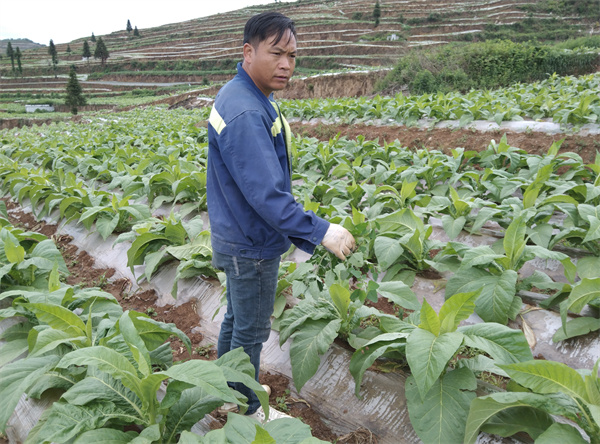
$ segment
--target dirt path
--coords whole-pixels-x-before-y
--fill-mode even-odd
[[[410,149],[437,149],[447,154],[451,154],[450,150],[459,147],[469,150],[481,151],[487,147],[492,139],[498,143],[505,133],[508,143],[512,146],[520,148],[531,154],[543,155],[547,152],[553,142],[564,139],[559,152],[573,152],[581,156],[585,163],[594,163],[598,152],[600,152],[600,136],[596,135],[586,136],[555,134],[546,134],[538,132],[512,132],[498,131],[480,132],[468,129],[428,129],[410,128],[402,126],[379,126],[359,124],[344,125],[319,123],[315,124],[291,123],[291,129],[296,136],[314,137],[320,140],[328,140],[339,134],[353,140],[359,135],[364,136],[365,140],[379,139],[379,144],[388,143],[399,140],[401,144]]]

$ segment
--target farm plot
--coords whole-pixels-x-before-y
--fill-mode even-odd
[[[479,153],[456,148],[449,155],[427,150],[406,151],[398,142],[382,145],[372,140],[335,138],[326,143],[302,137],[294,141],[295,193],[306,208],[353,231],[360,248],[344,263],[320,250],[310,260],[293,251],[283,262],[274,325],[278,331],[267,348],[268,364],[293,378],[295,393],[312,402],[340,433],[361,426],[373,431],[381,442],[398,442],[398,426],[408,442],[440,440],[474,443],[480,431],[506,435],[523,430],[535,438],[556,430],[582,438],[572,425],[553,424],[552,414],[574,421],[588,438],[598,440],[598,329],[600,206],[599,161],[587,164],[575,153],[559,154],[559,142],[542,155],[531,155],[501,140]],[[3,133],[1,181],[5,192],[40,218],[49,217],[68,222],[64,229],[88,230],[92,233],[78,238],[99,241],[86,247],[90,251],[117,248],[110,260],[154,285],[167,302],[167,294],[177,295],[177,302],[196,296],[202,320],[210,320],[219,305],[219,291],[193,276],[211,276],[209,235],[202,219],[206,130],[195,125],[206,118],[206,112],[146,110],[115,115],[80,125],[62,124]],[[26,314],[41,325],[52,325],[39,313],[42,308],[21,291],[3,295],[13,303],[2,315]],[[6,234],[7,270],[17,269],[21,252],[34,253],[28,244],[21,248]],[[62,369],[86,352],[65,339],[69,353]],[[130,374],[158,379],[174,376],[176,370],[165,370],[152,377],[142,366]],[[69,316],[78,326],[96,315],[87,310]],[[62,401],[51,408],[73,408],[70,383]],[[58,272],[45,266],[55,291],[59,291]],[[3,372],[32,361],[35,355],[4,366]],[[124,357],[141,366],[144,360],[125,348]],[[542,360],[531,351],[542,341],[547,347]],[[549,320],[542,335],[533,312]],[[219,323],[206,324],[206,338],[214,337]],[[523,418],[524,425],[509,429],[503,422]],[[139,423],[165,433],[164,425],[152,426],[152,417]],[[335,419],[341,405],[348,406],[347,417]],[[122,383],[134,381],[101,368]],[[129,315],[137,328],[148,320]],[[563,364],[573,352],[579,360]],[[22,382],[20,392],[30,390],[28,383]],[[100,340],[103,332],[87,338]],[[495,237],[482,237],[492,229]]]

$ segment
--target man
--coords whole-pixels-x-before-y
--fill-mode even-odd
[[[226,273],[227,311],[223,320],[217,347],[219,356],[242,345],[256,370],[255,377],[258,382],[261,350],[270,333],[270,317],[273,311],[280,257],[292,244],[309,253],[313,253],[316,246],[321,244],[342,260],[355,249],[355,240],[349,232],[339,225],[332,224],[303,209],[291,193],[290,128],[272,97],[272,92],[285,88],[294,70],[296,53],[296,33],[293,21],[279,13],[267,12],[252,17],[245,25],[243,47],[243,62],[238,64],[236,76],[219,91],[209,118],[209,147],[207,171],[207,198],[214,266]],[[260,404],[254,392],[242,384],[236,383],[232,386],[247,397],[249,407],[246,414],[260,414]]]

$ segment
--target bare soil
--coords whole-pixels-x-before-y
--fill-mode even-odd
[[[468,129],[423,129],[401,126],[381,126],[358,124],[331,125],[323,123],[309,124],[296,122],[289,125],[296,136],[313,137],[325,141],[335,137],[338,133],[349,139],[354,139],[361,135],[367,140],[379,139],[380,144],[393,142],[397,140],[404,146],[411,150],[422,149],[436,149],[450,156],[452,149],[460,147],[470,150],[481,151],[488,147],[492,139],[498,143],[505,133],[508,143],[531,154],[544,155],[548,150],[554,141],[564,140],[558,153],[573,152],[581,156],[584,163],[594,163],[597,154],[600,150],[600,136],[596,135],[581,136],[577,135],[553,134],[548,134],[537,132],[512,132],[498,131],[480,132]]]

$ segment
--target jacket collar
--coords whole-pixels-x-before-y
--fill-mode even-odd
[[[237,76],[246,83],[250,85],[255,94],[266,104],[271,105],[269,108],[272,108],[272,103],[276,102],[273,97],[273,92],[267,98],[264,94],[256,85],[252,79],[244,69],[242,66],[242,62],[238,62],[237,67]]]

